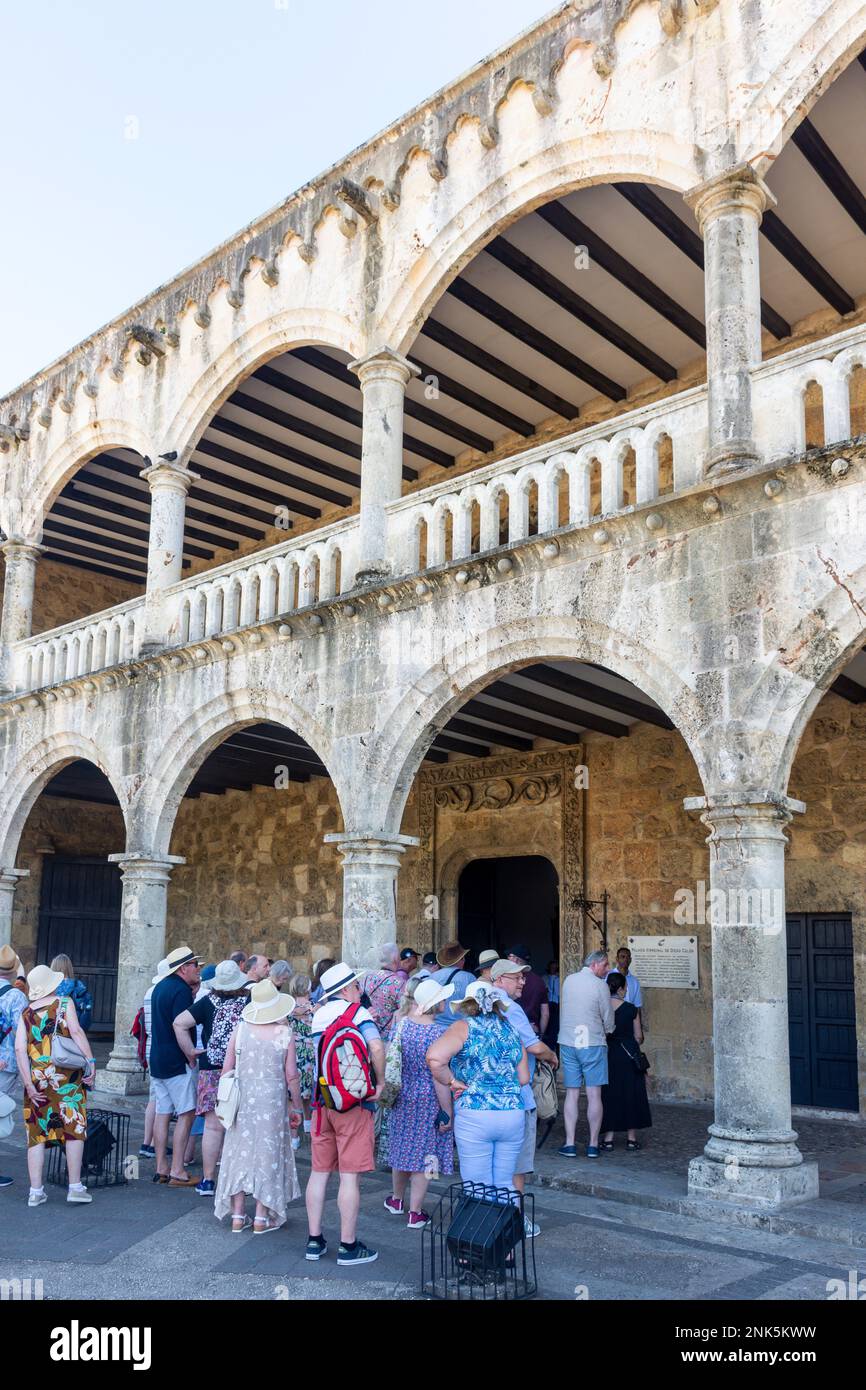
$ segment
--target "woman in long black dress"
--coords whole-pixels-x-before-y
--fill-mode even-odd
[[[614,1147],[614,1133],[626,1131],[628,1151],[637,1151],[641,1146],[636,1137],[636,1130],[651,1127],[652,1121],[646,1091],[645,1074],[638,1070],[636,1063],[642,1037],[639,1014],[635,1006],[625,1000],[626,978],[618,972],[611,972],[607,978],[615,1014],[615,1029],[608,1037],[608,1084],[602,1087],[603,1116],[602,1121],[602,1149],[610,1152]]]

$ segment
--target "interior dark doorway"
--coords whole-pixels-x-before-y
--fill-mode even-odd
[[[852,922],[848,913],[788,914],[787,920],[789,1032],[792,1102],[796,1104],[851,1111],[858,1111],[857,1053]]]
[[[52,856],[44,859],[41,889],[37,956],[40,962],[49,964],[55,955],[63,953],[71,958],[77,979],[83,980],[93,998],[93,1015],[88,1034],[112,1034],[114,1027],[119,945],[122,884],[118,866],[101,858]]]
[[[539,973],[545,973],[549,962],[559,956],[559,890],[558,875],[552,863],[544,856],[513,856],[498,858],[482,858],[470,862],[461,873],[458,889],[458,935],[461,943],[470,948],[474,965],[480,951],[492,947],[503,953],[519,942],[530,950],[533,968]]]

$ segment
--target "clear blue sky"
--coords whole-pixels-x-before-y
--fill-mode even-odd
[[[381,0],[125,0],[42,1],[4,5],[0,94],[0,174],[3,186],[0,257],[4,272],[4,330],[0,338],[0,394],[12,389],[73,345],[553,8],[553,0],[439,0],[433,5]]]

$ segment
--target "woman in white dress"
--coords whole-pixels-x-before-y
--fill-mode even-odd
[[[288,1203],[300,1197],[291,1138],[303,1118],[299,1078],[294,1041],[288,1022],[296,1000],[277,991],[270,979],[255,984],[227,1048],[222,1074],[235,1070],[239,1086],[239,1106],[234,1124],[227,1130],[215,1199],[215,1213],[218,1219],[231,1212],[233,1233],[241,1233],[252,1225],[254,1235],[277,1230],[286,1220]],[[256,1200],[255,1216],[252,1224],[244,1209],[247,1193]],[[287,1102],[287,1090],[291,1098],[291,1111]]]

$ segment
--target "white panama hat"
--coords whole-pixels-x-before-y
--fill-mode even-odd
[[[431,1012],[439,1003],[452,997],[456,987],[452,984],[444,985],[440,984],[432,978],[426,978],[418,984],[412,997],[413,1002],[420,1012]]]
[[[367,972],[356,970],[344,962],[339,962],[324,972],[321,977],[320,984],[324,997],[328,999],[335,998],[341,990],[359,979]]]
[[[296,1003],[294,998],[277,990],[271,981],[267,979],[252,985],[250,992],[250,1001],[243,1010],[241,1016],[244,1021],[250,1024],[264,1024],[276,1022],[289,1017],[293,1013]]]

